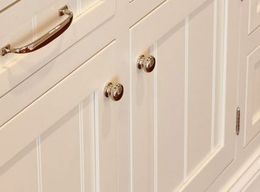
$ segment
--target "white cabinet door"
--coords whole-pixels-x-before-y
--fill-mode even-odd
[[[249,1],[243,1],[241,8],[241,43],[240,66],[240,88],[241,108],[243,120],[241,124],[243,132],[241,132],[242,147],[246,146],[250,143],[257,143],[257,140],[259,140],[260,126],[260,104],[259,100],[260,96],[260,64],[260,30],[259,26],[260,22],[260,0],[251,0]]]
[[[118,102],[114,102],[104,96],[104,88],[107,82],[112,80],[120,82],[126,86],[126,83],[119,72],[116,57],[116,43],[113,42],[55,86],[16,116],[1,127],[0,134],[0,149],[1,153],[0,162],[0,191],[11,192],[33,192],[37,191],[48,192],[56,192],[61,191],[65,192],[80,191],[93,192],[97,191],[102,192],[116,192],[127,191],[119,188],[118,178],[120,174],[119,167],[122,167],[120,156],[120,148],[117,144],[121,138],[120,132],[126,128],[125,122],[128,122],[128,106],[127,101],[123,98]]]
[[[234,1],[214,0],[176,0],[167,1],[136,24],[130,29],[131,55],[131,77],[132,81],[131,90],[132,95],[131,122],[131,175],[133,192],[143,192],[204,191],[234,158],[235,119],[237,100],[236,96],[237,90],[237,63],[238,35],[237,31],[238,21],[234,20],[239,14],[238,3]],[[151,74],[137,68],[137,58],[143,54],[147,56],[152,55],[156,58],[156,67]]]

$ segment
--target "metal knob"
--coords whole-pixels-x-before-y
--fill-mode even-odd
[[[114,83],[110,82],[105,86],[104,93],[105,97],[112,99],[114,101],[119,101],[122,97],[124,93],[124,89],[123,85],[119,83]]]
[[[142,69],[146,72],[149,73],[153,71],[155,67],[156,63],[156,60],[154,56],[150,56],[146,57],[145,55],[141,55],[138,59],[137,64],[138,69],[142,70],[140,69]]]

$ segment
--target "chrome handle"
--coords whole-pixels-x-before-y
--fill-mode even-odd
[[[67,19],[60,24],[55,27],[46,34],[41,37],[35,41],[27,45],[20,48],[12,48],[10,44],[8,45],[7,45],[1,49],[1,55],[3,56],[9,53],[23,54],[32,52],[37,50],[45,46],[49,43],[51,42],[58,37],[64,32],[68,29],[72,22],[73,18],[73,12],[70,10],[69,9],[67,5],[66,5],[57,12],[59,12],[59,16],[67,15],[68,17]]]
[[[114,101],[119,101],[122,97],[124,93],[124,89],[123,85],[119,83],[114,83],[110,82],[105,86],[104,93],[105,97],[110,98]]]
[[[142,69],[146,72],[149,73],[153,71],[155,67],[156,64],[156,60],[154,56],[150,56],[146,57],[145,55],[141,55],[138,59],[137,64],[138,69]]]

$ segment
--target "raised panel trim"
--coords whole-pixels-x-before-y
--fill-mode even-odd
[[[133,53],[135,54],[139,54],[140,53],[148,47],[153,44],[154,41],[159,39],[160,36],[166,31],[170,31],[172,27],[176,25],[182,21],[184,17],[186,17],[195,10],[201,6],[209,0],[200,0],[189,2],[191,1],[176,0],[174,1],[168,1],[164,2],[158,7],[153,11],[137,23],[130,28],[131,33],[131,37],[135,39],[135,41],[139,42],[143,42],[141,47],[137,47],[137,53]],[[167,22],[156,22],[156,28],[159,29],[155,32],[151,33],[152,28],[149,26],[155,26],[155,21],[164,20],[164,18],[171,18],[171,25],[168,25]],[[147,34],[144,36],[139,34]],[[172,13],[175,13],[173,18]]]
[[[248,32],[249,34],[256,30],[258,27],[259,29],[260,21],[260,0],[250,0],[249,3],[249,27]]]
[[[254,88],[253,86],[254,74],[255,76],[254,71],[255,65],[259,63],[260,61],[260,47],[259,45],[247,58],[247,63],[246,82],[247,82],[246,87],[246,99],[245,97],[246,102],[245,111],[246,111],[245,116],[245,137],[244,146],[248,145],[252,140],[254,138],[258,135],[260,131],[259,124],[259,117],[254,114],[253,113],[253,98],[249,96],[252,94]]]
[[[232,192],[242,191],[246,191],[246,190],[250,185],[257,177],[260,173],[260,157],[259,155],[255,157],[256,158],[252,160],[248,163],[247,163],[243,166],[242,166],[244,170],[245,171],[241,172],[239,176],[236,177],[238,178],[235,182],[231,184],[231,186],[227,189],[225,190]],[[259,152],[259,151],[260,150],[256,151]]]
[[[239,29],[238,22],[233,20],[234,18],[238,18],[240,2],[230,1],[223,1],[225,5],[225,10],[223,11],[227,19],[223,22],[224,26],[223,30],[229,30],[223,37],[227,41],[219,46],[226,50],[224,54],[221,58],[223,57],[225,63],[223,70],[224,71],[223,78],[224,79],[229,82],[227,86],[223,85],[225,91],[221,95],[228,99],[222,102],[225,103],[220,110],[226,112],[225,118],[230,119],[234,119],[234,121],[225,120],[221,121],[221,125],[227,127],[223,134],[225,138],[220,140],[222,144],[215,147],[215,149],[198,167],[177,190],[184,191],[191,191],[195,190],[199,191],[204,190],[208,187],[206,186],[199,185],[199,183],[211,183],[234,159],[234,153],[235,129],[228,129],[228,127],[235,127],[235,110],[237,106],[237,101],[234,99],[237,91],[236,83],[237,79],[237,58],[233,55],[238,55],[238,37],[235,32]],[[177,1],[168,1],[159,6],[156,10],[130,28],[130,33],[131,41],[136,41],[131,44],[135,49],[132,54],[132,58],[136,58],[141,53],[149,47],[164,34],[166,30],[170,31],[173,26],[181,22],[184,16],[188,16],[190,12],[191,12],[207,1],[194,1],[193,3],[189,2],[175,0]],[[167,22],[161,22],[157,23],[157,30],[151,31],[151,26],[153,26],[154,21],[160,20],[164,20],[164,18],[171,18],[171,25],[167,25]],[[228,28],[228,23],[234,23],[234,27]],[[175,12],[174,17],[171,17],[172,12]],[[223,157],[225,157],[227,161],[223,162]],[[183,12],[179,13],[177,8]]]

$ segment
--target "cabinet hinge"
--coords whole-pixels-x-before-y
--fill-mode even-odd
[[[237,107],[236,112],[236,134],[239,135],[240,133],[240,121],[241,117],[240,119],[241,116],[240,111],[240,107]]]

